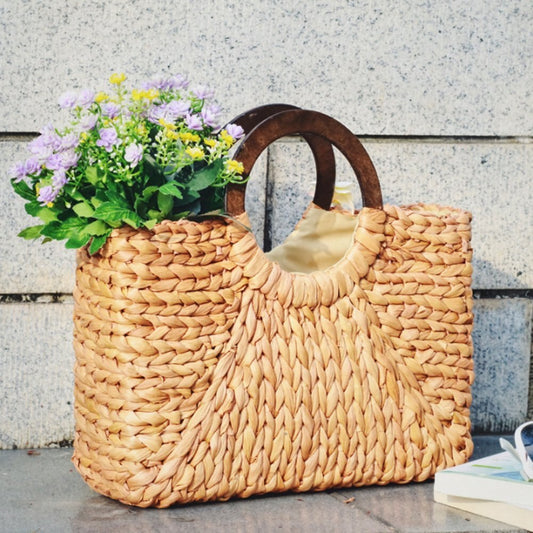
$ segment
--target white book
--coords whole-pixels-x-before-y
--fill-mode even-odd
[[[435,501],[506,523],[529,530],[533,530],[533,481],[525,481],[520,474],[520,465],[507,451],[473,461],[438,472],[435,477],[434,492]]]

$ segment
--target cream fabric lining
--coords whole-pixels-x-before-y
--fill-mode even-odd
[[[308,208],[294,229],[283,243],[265,254],[270,260],[279,263],[282,269],[289,272],[309,273],[326,269],[341,260],[353,244],[354,234],[358,219],[356,215],[344,210],[336,209],[326,211],[312,203]]]

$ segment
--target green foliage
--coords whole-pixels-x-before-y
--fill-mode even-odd
[[[113,229],[126,225],[151,229],[164,219],[177,220],[184,217],[222,211],[225,186],[230,182],[243,181],[241,164],[229,158],[229,149],[242,134],[242,129],[234,125],[218,132],[212,124],[217,108],[208,100],[212,97],[207,90],[202,93],[188,92],[186,80],[178,76],[158,82],[149,89],[128,91],[123,85],[125,74],[114,74],[110,79],[114,93],[99,93],[95,96],[86,91],[63,105],[71,114],[70,123],[63,130],[47,126],[31,146],[32,157],[13,167],[11,184],[15,192],[26,201],[25,208],[27,213],[39,219],[43,223],[25,229],[19,235],[24,239],[65,240],[67,249],[87,246],[90,254],[96,253],[105,243]],[[184,110],[167,115],[169,103]],[[113,119],[105,109],[105,105],[115,106]]]

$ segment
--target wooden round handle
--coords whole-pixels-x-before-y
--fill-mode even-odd
[[[296,109],[290,109],[275,114],[265,119],[251,130],[238,148],[233,158],[241,162],[244,167],[243,177],[248,177],[257,159],[264,149],[277,139],[287,135],[296,134],[317,136],[326,141],[330,150],[332,144],[345,156],[355,173],[361,190],[363,206],[380,209],[383,205],[380,185],[376,171],[368,154],[356,136],[341,123],[329,116],[315,111]],[[228,184],[226,191],[226,211],[233,216],[237,216],[245,211],[245,184]],[[325,209],[329,209],[334,188],[335,176],[317,173],[317,183],[314,202]],[[323,196],[316,199],[317,191],[328,191],[327,198]],[[321,155],[314,152],[315,162],[319,165]]]
[[[329,209],[333,197],[336,171],[335,164],[335,156],[330,142],[319,136],[307,133],[302,133],[303,137],[310,147],[314,158],[316,170],[316,184],[313,202],[324,209]],[[236,124],[242,127],[246,135],[253,130],[264,121],[281,112],[301,109],[297,107],[289,104],[282,104],[278,103],[265,105],[254,108],[234,118],[230,123]],[[244,196],[242,202],[244,212]],[[241,193],[244,195],[244,188]],[[246,138],[241,142],[245,142]]]

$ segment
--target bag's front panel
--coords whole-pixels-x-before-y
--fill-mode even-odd
[[[387,273],[387,247],[395,238],[387,229],[384,212],[365,209],[360,214],[355,246],[335,268],[307,275],[288,274],[266,258],[250,235],[233,225],[223,226],[217,245],[195,234],[194,226],[165,238],[150,252],[154,242],[129,244],[112,266],[109,258],[81,259],[76,300],[76,465],[91,486],[102,493],[130,504],[164,506],[177,502],[210,500],[287,490],[322,490],[326,488],[427,479],[452,458],[459,460],[468,453],[469,434],[460,412],[439,395],[451,384],[450,402],[468,403],[466,391],[455,392],[457,383],[468,382],[461,369],[463,355],[443,359],[429,330],[442,331],[438,327],[415,324],[418,293],[409,286],[408,298],[387,290],[375,279]],[[130,281],[124,282],[112,272],[121,264]],[[129,249],[147,246],[139,258]],[[435,353],[428,361],[419,361],[429,350]],[[142,294],[142,303],[128,299],[134,294]],[[142,278],[152,276],[149,291]],[[458,323],[454,347],[462,334]],[[414,330],[422,333],[422,341],[415,339]]]

